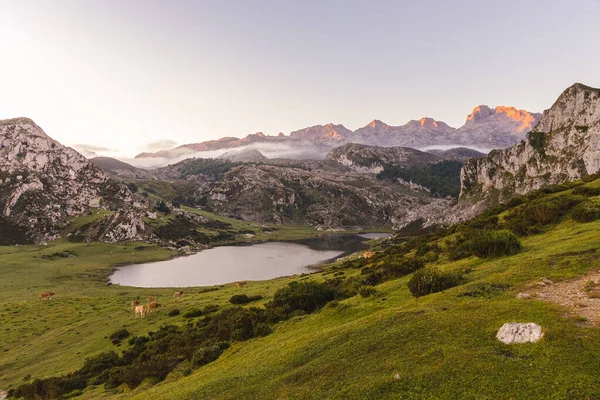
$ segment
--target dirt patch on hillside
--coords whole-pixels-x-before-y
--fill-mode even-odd
[[[563,282],[556,283],[544,278],[533,284],[537,288],[526,291],[526,293],[540,300],[556,303],[566,307],[571,315],[575,315],[585,318],[589,324],[600,326],[600,270],[586,275]],[[522,292],[518,296],[523,297]]]

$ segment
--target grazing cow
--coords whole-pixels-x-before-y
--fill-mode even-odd
[[[240,282],[236,282],[236,288],[237,286],[239,288],[244,286],[248,283],[245,281],[238,281]]]
[[[372,251],[364,251],[362,255],[362,258],[369,259],[373,257],[375,253]]]
[[[172,295],[173,299],[178,298],[180,298],[183,293],[183,291],[178,291],[176,292]]]
[[[50,291],[48,292],[41,292],[40,295],[40,300],[50,300],[55,293],[56,292]]]
[[[133,300],[131,303],[131,309],[133,309],[137,306],[139,305],[140,301],[138,300]]]
[[[157,310],[160,306],[161,308],[161,304],[156,302],[152,302],[147,304],[148,313],[150,313]]]
[[[143,305],[139,305],[135,307],[135,319],[139,318],[137,317],[143,318],[145,314],[145,306]]]
[[[155,296],[148,296],[146,299],[146,300],[148,304],[154,302],[155,298]]]

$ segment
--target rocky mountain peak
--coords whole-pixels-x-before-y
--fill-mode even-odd
[[[325,125],[317,125],[289,133],[291,138],[302,139],[318,142],[339,141],[346,137],[350,136],[352,132],[340,124],[329,123]]]
[[[46,135],[42,129],[26,117],[0,121],[0,225],[14,227],[8,234],[4,231],[0,243],[8,244],[46,241],[58,237],[60,227],[67,223],[72,216],[89,212],[91,209],[104,207],[109,209],[132,208],[135,202],[134,197],[125,185],[115,181],[100,169],[74,150],[62,145]]]
[[[388,125],[380,120],[374,119],[368,124],[364,127],[377,128],[387,128],[388,126]]]
[[[594,111],[599,109],[598,104],[600,100],[600,89],[593,88],[576,82],[575,84],[564,90],[550,109],[544,112],[540,121],[535,130],[541,132],[551,132],[558,129],[568,128],[576,124],[580,126],[587,126],[596,124],[600,118]]]
[[[494,112],[491,108],[486,105],[479,105],[474,108],[471,113],[467,116],[466,120],[469,121],[475,121],[484,119],[494,114]]]
[[[425,117],[424,117],[420,119],[419,122],[422,125],[420,126],[437,127],[439,126],[438,122],[431,118]]]
[[[486,105],[481,105],[474,108],[472,112],[467,116],[465,126],[477,124],[486,124],[491,125],[496,121],[510,124],[515,132],[526,132],[532,129],[539,120],[542,114],[536,113],[531,113],[525,110],[521,110],[511,106],[498,106],[492,109]]]

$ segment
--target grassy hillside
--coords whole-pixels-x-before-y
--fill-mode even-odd
[[[548,189],[494,210],[469,223],[401,245],[396,245],[375,256],[369,263],[350,262],[333,264],[320,273],[293,279],[300,282],[324,282],[334,277],[368,279],[401,257],[419,257],[443,272],[461,272],[465,278],[459,285],[415,299],[406,285],[412,275],[387,279],[372,286],[376,293],[331,302],[315,313],[296,316],[273,325],[273,334],[232,344],[216,361],[195,369],[184,362],[161,383],[147,381],[132,391],[124,385],[108,390],[101,385],[87,388],[78,398],[200,399],[327,398],[433,398],[600,398],[599,319],[585,319],[578,314],[577,307],[567,308],[538,298],[516,299],[518,292],[537,293],[542,277],[551,280],[553,285],[597,270],[600,256],[600,219],[581,217],[600,203],[600,181],[586,183]],[[118,348],[104,337],[125,326],[133,335],[143,335],[167,323],[186,326],[188,320],[182,316],[167,317],[171,309],[187,310],[215,303],[225,309],[232,294],[263,295],[263,299],[250,305],[260,307],[273,298],[274,293],[291,281],[287,278],[251,283],[242,289],[227,284],[217,290],[191,289],[179,300],[170,299],[171,289],[139,289],[106,285],[104,280],[111,264],[169,257],[167,250],[133,244],[119,246],[57,243],[46,247],[0,247],[0,304],[2,308],[0,389],[15,388],[29,373],[34,377],[50,377],[80,368],[83,357],[130,346],[125,342]],[[479,258],[470,254],[473,239],[481,229],[496,230],[502,228],[519,234],[522,251],[508,256]],[[495,339],[496,331],[506,322],[534,322],[542,326],[546,336],[536,344],[504,345]],[[164,309],[143,320],[134,320],[128,304],[134,298],[157,294]],[[42,290],[57,290],[54,300],[41,303],[36,297]],[[51,256],[68,249],[76,253],[77,257]]]

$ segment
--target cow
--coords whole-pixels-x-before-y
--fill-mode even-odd
[[[41,292],[40,295],[40,300],[50,300],[55,293],[56,292],[50,291],[48,292]]]
[[[139,305],[140,301],[138,300],[133,300],[131,303],[131,309],[133,309],[137,306]]]
[[[143,318],[146,312],[145,310],[145,306],[143,305],[137,305],[139,306],[135,306],[135,319],[139,318],[137,317]]]
[[[146,300],[148,304],[154,302],[155,298],[155,296],[148,296],[146,299]]]
[[[156,302],[152,302],[147,304],[148,313],[150,313],[154,311],[158,310],[159,307],[161,307],[161,304]]]
[[[237,286],[239,288],[244,286],[248,283],[245,281],[238,281],[240,282],[236,282],[236,288]]]
[[[172,297],[174,298],[172,299],[179,298],[180,298],[183,293],[183,291],[178,291],[174,293],[173,293]]]
[[[373,257],[375,253],[372,251],[364,251],[361,258],[369,259]]]

